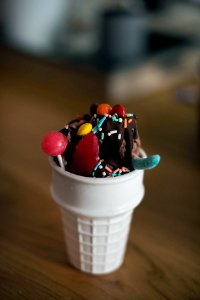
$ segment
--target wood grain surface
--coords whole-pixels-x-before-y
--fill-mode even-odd
[[[60,128],[76,113],[87,112],[90,103],[104,101],[104,76],[93,71],[82,71],[71,67],[65,68],[44,63],[40,60],[30,58],[2,48],[0,52],[1,59],[0,74],[0,141],[0,172],[1,176],[0,195],[0,300],[32,299],[66,299],[75,300],[79,299],[112,300],[116,299],[151,300],[159,299],[188,300],[200,299],[199,218],[199,150],[197,146],[197,120],[195,107],[181,104],[175,100],[174,91],[167,91],[140,101],[127,101],[126,106],[128,111],[136,113],[139,117],[139,130],[145,150],[150,154],[159,153],[162,157],[160,165],[157,169],[145,173],[146,194],[143,202],[135,211],[124,263],[120,269],[113,273],[102,276],[92,276],[80,272],[69,265],[64,243],[61,220],[58,208],[51,198],[49,191],[51,172],[47,159],[40,149],[40,140],[47,131]],[[188,78],[188,83],[194,82],[193,78]]]

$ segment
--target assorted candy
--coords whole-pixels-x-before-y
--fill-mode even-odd
[[[54,131],[47,134],[44,138],[41,145],[43,150],[47,155],[53,156],[57,164],[61,165],[59,155],[62,155],[64,169],[77,175],[95,177],[116,177],[130,172],[135,169],[150,169],[156,166],[159,162],[161,156],[157,155],[146,158],[140,158],[140,148],[141,144],[137,128],[137,116],[131,113],[127,113],[125,107],[120,104],[115,105],[112,107],[108,104],[103,103],[99,105],[95,104],[91,105],[90,109],[90,113],[82,115],[78,115],[63,128],[58,132]]]

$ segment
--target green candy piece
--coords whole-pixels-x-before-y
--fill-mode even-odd
[[[155,167],[159,164],[160,160],[160,155],[154,155],[150,156],[146,158],[132,158],[132,168],[136,170],[147,170],[151,169]]]

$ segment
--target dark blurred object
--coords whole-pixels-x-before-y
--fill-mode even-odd
[[[104,11],[101,16],[101,27],[100,56],[103,63],[108,64],[112,64],[116,62],[125,62],[132,59],[144,54],[146,50],[147,38],[147,23],[144,12],[140,10],[140,11],[121,6],[117,6]]]
[[[163,8],[163,2],[165,1],[159,0],[144,0],[144,2],[148,11],[153,12],[159,11],[159,10]]]
[[[200,60],[199,60],[197,68],[198,76],[198,81],[199,95],[197,105],[197,111],[198,125],[197,123],[198,129],[198,144],[200,149]],[[199,159],[200,161],[200,158]]]
[[[148,37],[148,52],[150,53],[154,53],[169,49],[173,47],[177,47],[184,46],[188,43],[189,43],[188,39],[183,37],[175,36],[169,34],[165,34],[153,32],[149,32]]]

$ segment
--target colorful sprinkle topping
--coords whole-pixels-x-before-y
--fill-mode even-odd
[[[96,127],[92,130],[95,135],[99,129],[102,125],[104,121],[105,121],[107,116],[105,115],[98,123]]]

